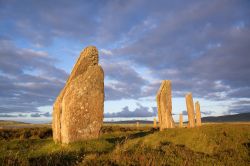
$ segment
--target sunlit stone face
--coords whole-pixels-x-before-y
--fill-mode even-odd
[[[99,61],[98,56],[98,51],[96,47],[94,46],[90,46],[86,48],[82,51],[81,55],[82,53],[86,58],[87,56],[88,61],[89,61],[91,66],[99,64],[98,63],[98,59]]]

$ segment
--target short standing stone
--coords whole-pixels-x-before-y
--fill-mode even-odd
[[[156,128],[157,128],[157,122],[156,118],[154,118],[153,127]]]
[[[196,119],[196,124],[197,126],[201,126],[201,118],[200,105],[198,101],[195,103]]]
[[[172,100],[171,85],[171,81],[169,80],[164,80],[161,85],[158,91],[156,99],[157,101],[158,110],[158,114],[159,124],[160,130],[162,130],[166,128],[174,128],[174,121],[172,115]]]
[[[53,138],[55,142],[64,143],[68,143],[86,139],[97,138],[99,135],[100,131],[103,121],[104,97],[104,73],[102,67],[98,65],[98,51],[95,46],[91,46],[84,49],[81,53],[63,89],[62,89],[53,106],[53,120],[52,124],[53,134]]]
[[[188,117],[188,127],[193,128],[191,127],[195,127],[195,122],[194,107],[192,95],[193,94],[189,93],[187,95],[186,93],[185,99],[186,97],[186,102]]]
[[[139,126],[139,122],[137,122],[136,125],[137,129]]]
[[[182,113],[180,114],[179,115],[179,127],[182,128],[183,126],[183,117]]]

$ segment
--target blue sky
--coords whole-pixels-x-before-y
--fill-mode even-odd
[[[104,69],[105,75],[105,113],[111,116],[119,113],[123,115],[128,113],[131,118],[143,114],[148,116],[155,112],[156,106],[155,96],[162,80],[172,80],[173,113],[178,114],[186,110],[184,95],[188,92],[193,92],[194,101],[200,100],[202,116],[241,113],[250,111],[250,13],[250,3],[246,0],[227,0],[181,1],[159,0],[155,1],[127,0],[85,1],[51,0],[38,1],[28,0],[12,0],[8,1],[0,1],[0,111],[2,117],[13,115],[20,116],[31,115],[35,117],[48,116],[47,112],[51,113],[53,102],[64,85],[81,50],[89,45],[94,45],[99,49],[100,63]]]

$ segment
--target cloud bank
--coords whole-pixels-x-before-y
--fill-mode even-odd
[[[140,117],[155,117],[157,114],[157,112],[155,108],[151,108],[152,109],[150,112],[149,109],[151,109],[148,107],[143,106],[138,103],[137,104],[138,107],[134,110],[132,111],[130,111],[128,106],[125,107],[121,110],[123,111],[112,113],[105,113],[104,116],[106,118],[118,118],[116,117],[123,118]]]
[[[173,92],[173,97],[184,97],[185,93],[191,91],[195,97],[213,101],[230,101],[235,103],[227,111],[233,113],[249,111],[249,106],[239,103],[250,99],[250,59],[249,55],[250,49],[249,45],[250,41],[250,3],[246,0],[219,1],[215,0],[193,1],[184,2],[179,0],[175,1],[161,0],[156,2],[150,1],[85,1],[42,1],[38,2],[28,0],[20,1],[0,1],[0,113],[39,113],[38,107],[51,105],[63,86],[68,76],[68,68],[60,65],[64,61],[72,61],[72,57],[76,57],[75,50],[69,51],[69,47],[82,47],[92,44],[100,48],[100,62],[104,69],[105,75],[105,88],[106,100],[137,99],[154,96],[160,85],[160,81],[166,79],[172,80]],[[131,113],[125,107],[122,111],[127,112],[128,117]],[[62,55],[66,51],[69,55]]]

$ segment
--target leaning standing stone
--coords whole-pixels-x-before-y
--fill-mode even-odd
[[[158,91],[156,99],[157,101],[158,110],[158,114],[159,124],[160,130],[162,130],[166,128],[174,128],[174,121],[172,115],[172,102],[171,85],[171,81],[169,80],[164,80],[161,85]]]
[[[64,87],[61,91],[56,100],[53,106],[53,120],[52,124],[53,134],[53,138],[55,142],[64,143],[68,143],[87,139],[98,138],[103,121],[104,97],[104,73],[102,67],[98,63],[98,52],[97,47],[91,46],[84,49],[81,53]]]

